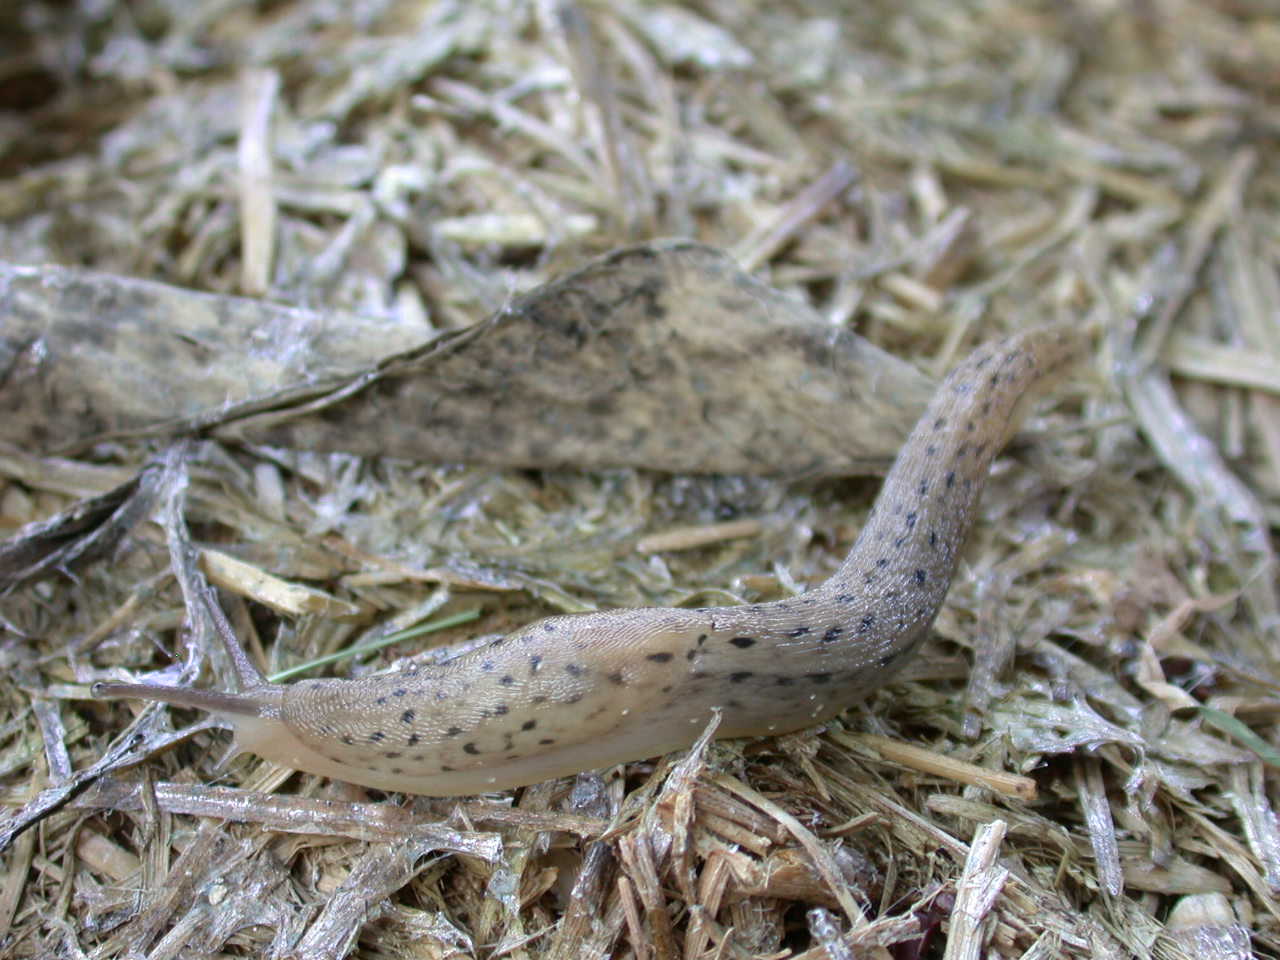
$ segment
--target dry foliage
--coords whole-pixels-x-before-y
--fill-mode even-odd
[[[381,796],[241,757],[219,768],[226,737],[187,714],[88,699],[94,680],[189,667],[182,578],[169,553],[187,529],[251,653],[276,670],[465,609],[482,617],[439,634],[459,643],[556,610],[778,596],[822,577],[849,546],[876,486],[613,471],[504,471],[211,442],[197,446],[182,512],[162,508],[103,560],[0,597],[0,797],[0,956],[13,957],[1075,957],[1280,955],[1280,618],[1272,529],[1280,520],[1280,188],[1272,160],[1280,127],[1280,16],[1266,0],[1028,3],[1011,0],[652,4],[442,0],[25,2],[0,10],[0,260],[72,266],[375,319],[426,338],[473,324],[516,294],[607,249],[659,236],[686,236],[728,250],[746,270],[935,374],[976,341],[1045,317],[1074,317],[1102,328],[1095,356],[1000,463],[933,643],[902,678],[825,731],[760,742],[732,742],[498,796],[457,801]],[[145,440],[115,439],[61,460],[35,449],[0,451],[0,524],[7,535],[129,480],[157,450]],[[32,344],[7,340],[0,316],[1,392],[18,390]],[[97,776],[143,744],[144,763]],[[327,669],[374,670],[386,655]]]

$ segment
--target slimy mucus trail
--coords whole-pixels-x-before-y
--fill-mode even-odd
[[[116,682],[95,685],[95,696],[147,698],[214,712],[234,729],[237,746],[292,768],[382,789],[429,795],[459,795],[507,788],[672,751],[690,745],[718,708],[721,737],[786,733],[826,720],[884,683],[916,650],[944,599],[991,462],[1022,419],[1025,401],[1082,351],[1084,338],[1074,326],[1038,327],[977,350],[945,379],[896,459],[865,526],[840,568],[823,584],[793,598],[762,604],[692,609],[642,608],[547,618],[439,666],[414,666],[360,679],[317,679],[285,685],[268,684],[244,656],[211,594],[206,600],[241,675],[239,694]]]

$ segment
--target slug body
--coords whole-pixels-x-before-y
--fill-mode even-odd
[[[694,609],[646,608],[547,618],[439,666],[414,666],[357,680],[321,679],[274,686],[251,674],[237,646],[243,691],[235,694],[137,684],[98,684],[94,694],[155,699],[212,711],[234,727],[237,747],[290,767],[382,789],[441,796],[503,789],[685,748],[702,732],[715,710],[721,711],[720,737],[785,733],[827,720],[887,681],[923,640],[944,598],[991,462],[1021,420],[1025,400],[1082,351],[1084,338],[1074,327],[1055,325],[1032,329],[976,351],[947,377],[897,457],[864,528],[845,561],[828,581],[794,598],[764,604]]]

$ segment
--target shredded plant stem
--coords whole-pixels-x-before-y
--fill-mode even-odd
[[[0,957],[90,956],[713,958],[733,956],[1280,957],[1280,645],[1274,534],[1280,522],[1279,166],[1273,160],[1280,14],[1256,0],[1148,0],[1142,4],[895,3],[475,2],[168,4],[30,0],[0,6],[0,580]],[[92,684],[127,682],[240,694],[207,603],[207,582],[244,659],[264,676],[323,660],[316,676],[344,684],[484,655],[485,644],[546,618],[632,609],[738,609],[797,601],[833,577],[867,523],[885,472],[944,375],[981,346],[1055,322],[1090,331],[1089,356],[1046,395],[994,462],[944,602],[918,649],[853,707],[792,735],[718,740],[489,795],[413,798],[292,771],[247,753],[224,760],[229,736],[196,711],[91,699]],[[479,618],[351,659],[326,659],[469,610]]]

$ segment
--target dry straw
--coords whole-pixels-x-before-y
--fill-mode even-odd
[[[445,632],[442,643],[463,643],[555,611],[777,597],[822,579],[857,533],[876,483],[674,475],[635,469],[505,470],[233,442],[196,443],[183,481],[168,477],[149,523],[127,527],[0,598],[0,955],[7,957],[836,957],[1232,957],[1280,955],[1280,623],[1273,532],[1280,519],[1280,189],[1273,160],[1280,123],[1280,17],[1262,0],[1047,4],[1017,2],[554,3],[550,0],[192,3],[16,3],[0,12],[0,259],[34,288],[60,289],[56,267],[92,268],[79,308],[52,315],[101,350],[95,319],[143,281],[260,302],[201,301],[214,315],[361,317],[352,339],[398,349],[465,328],[551,277],[621,245],[680,235],[726,250],[757,278],[934,375],[979,341],[1048,317],[1098,325],[1095,361],[1058,393],[1000,463],[934,639],[905,675],[825,731],[760,742],[700,743],[693,751],[500,796],[452,801],[382,796],[240,758],[218,765],[227,737],[188,716],[87,699],[92,681],[128,675],[218,685],[182,599],[205,570],[252,656],[274,671],[478,605],[483,619]],[[160,449],[154,437],[117,434],[71,449],[56,437],[0,449],[0,520],[5,536],[125,483]],[[32,316],[0,315],[0,415],[39,425],[41,365],[70,360],[4,333]],[[283,326],[267,340],[204,351],[209,378],[256,367],[265,350],[309,343]],[[136,398],[156,389],[121,358],[89,371]],[[337,670],[376,670],[380,654]]]

